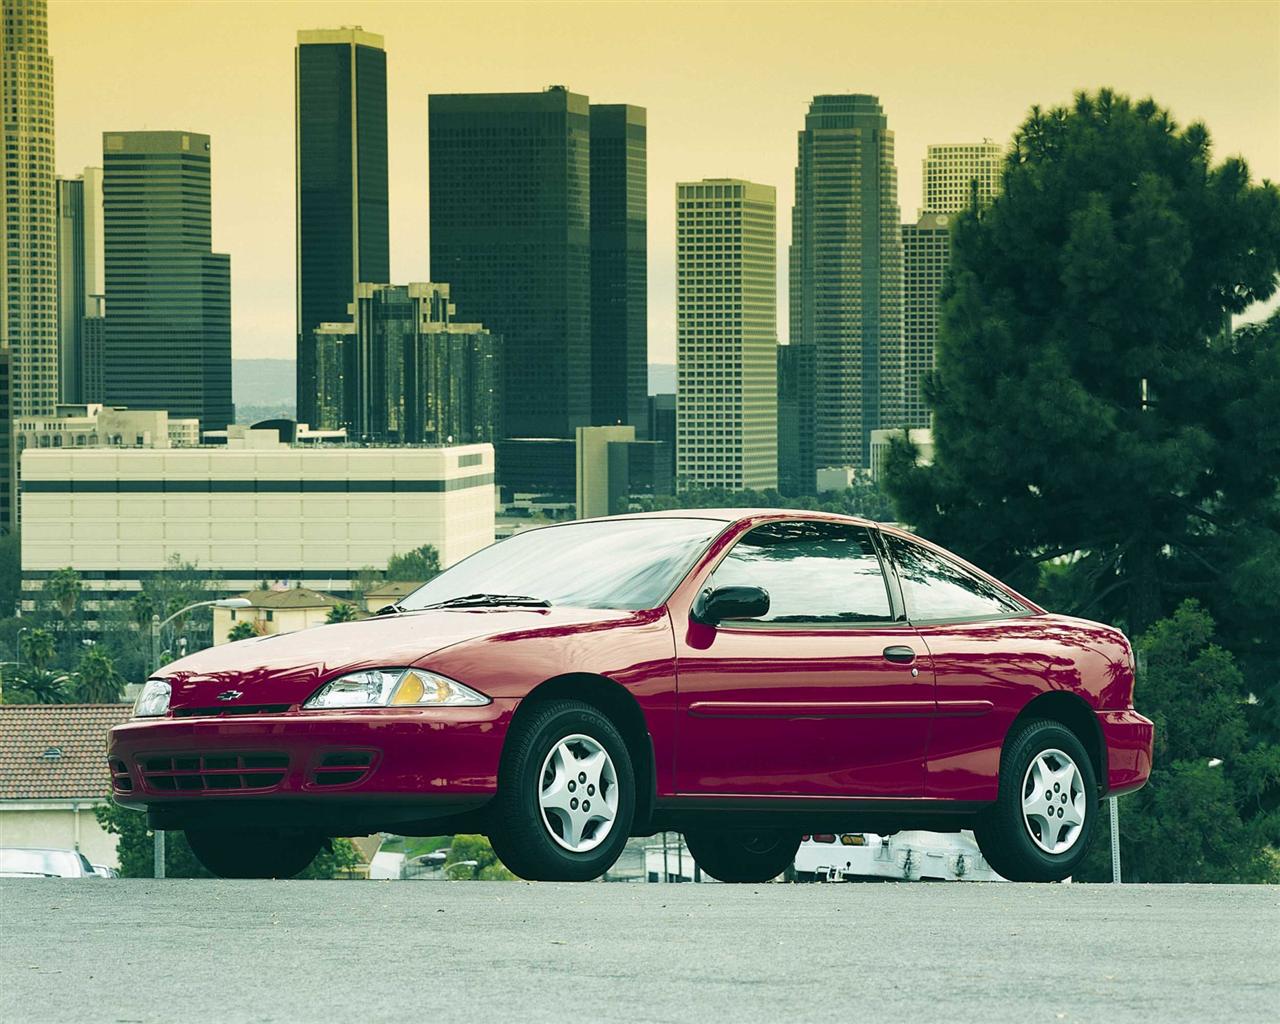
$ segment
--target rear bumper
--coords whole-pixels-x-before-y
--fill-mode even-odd
[[[365,709],[341,712],[292,712],[275,715],[139,720],[114,728],[110,736],[108,759],[115,801],[148,812],[153,826],[171,828],[265,824],[355,829],[461,814],[484,805],[495,792],[503,741],[517,700],[498,700],[483,708]]]
[[[1119,795],[1141,789],[1150,775],[1152,763],[1154,729],[1153,722],[1131,709],[1112,711],[1100,711],[1096,713],[1107,756],[1107,775],[1104,795]]]

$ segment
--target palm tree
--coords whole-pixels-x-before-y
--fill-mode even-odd
[[[66,675],[42,668],[32,666],[26,667],[17,674],[13,691],[7,697],[7,702],[18,703],[53,704],[65,703],[67,699],[67,687],[70,681]]]
[[[30,630],[22,637],[20,644],[22,657],[34,670],[43,670],[54,658],[56,651],[56,642],[53,633],[44,627],[38,627]]]
[[[75,693],[77,700],[83,703],[114,703],[119,701],[122,685],[122,680],[111,658],[106,652],[95,646],[89,649],[82,658],[75,674]]]
[[[69,623],[76,611],[82,594],[82,583],[80,575],[70,566],[56,571],[49,579],[45,589],[57,608],[65,622]]]
[[[331,607],[326,620],[327,623],[338,623],[354,621],[358,618],[358,612],[354,605],[344,602],[340,602]]]

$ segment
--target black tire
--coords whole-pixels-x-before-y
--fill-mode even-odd
[[[310,865],[325,841],[323,836],[306,832],[288,832],[266,829],[233,829],[229,830],[187,830],[185,834],[192,851],[204,867],[218,877],[248,879],[275,878],[291,878]]]
[[[558,881],[585,881],[597,878],[615,863],[629,838],[635,807],[635,776],[629,749],[613,722],[597,708],[578,700],[558,699],[536,705],[509,734],[503,751],[489,837],[500,860],[515,874],[529,880]],[[612,765],[617,796],[614,816],[604,837],[592,848],[579,852],[566,848],[562,820],[553,814],[544,815],[540,800],[544,779],[544,764],[560,742],[574,736],[586,737],[605,750]],[[581,835],[589,842],[603,822],[588,825]],[[602,783],[599,797],[604,797],[605,789]]]
[[[995,871],[1011,881],[1040,882],[1060,881],[1072,875],[1086,856],[1096,830],[1098,814],[1098,790],[1094,766],[1080,739],[1066,726],[1054,720],[1039,719],[1026,722],[1008,737],[1002,752],[998,799],[980,814],[973,831],[984,857]],[[1083,819],[1068,847],[1059,853],[1050,853],[1039,844],[1033,830],[1041,827],[1039,823],[1025,818],[1023,811],[1024,782],[1029,783],[1028,771],[1036,758],[1049,751],[1059,751],[1074,761],[1082,786]],[[1063,794],[1057,793],[1053,801],[1061,801]]]
[[[721,882],[734,883],[761,883],[771,881],[792,865],[800,844],[799,834],[766,830],[760,831],[741,831],[708,829],[685,832],[685,840],[696,862],[702,870]]]

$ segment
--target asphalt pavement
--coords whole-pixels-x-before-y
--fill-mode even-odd
[[[100,1022],[482,1021],[629,1022],[849,1022],[1268,1021],[1280,1020],[1280,887],[960,884],[704,885],[433,882],[87,881],[0,881],[0,1021]]]

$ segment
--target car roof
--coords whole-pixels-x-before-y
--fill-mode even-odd
[[[879,526],[873,519],[815,510],[780,508],[691,508],[632,513],[599,518],[616,521],[634,519],[690,518],[714,520],[730,523],[756,519],[765,519],[781,517],[845,522],[867,526]]]

